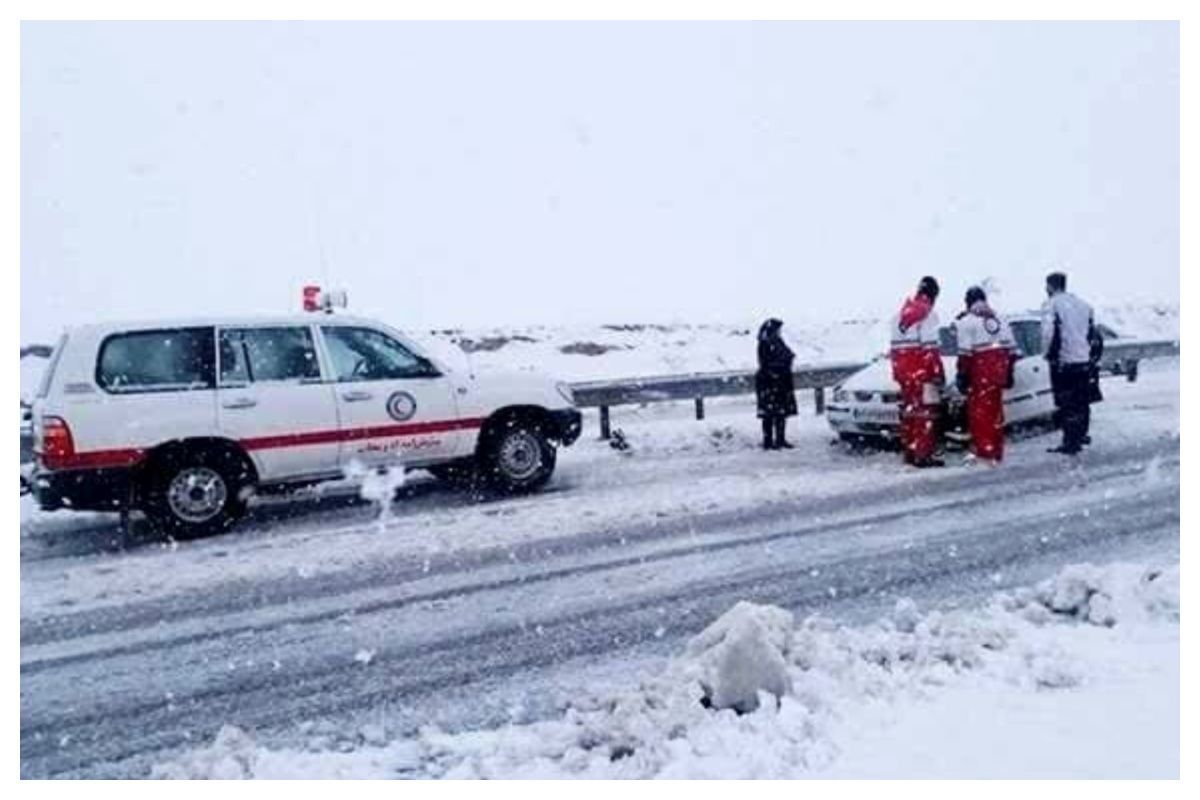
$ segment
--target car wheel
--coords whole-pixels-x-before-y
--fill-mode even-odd
[[[249,484],[244,465],[236,455],[221,450],[198,449],[169,452],[155,459],[148,465],[143,479],[144,509],[151,522],[161,532],[173,539],[191,539],[227,531],[246,511],[245,490]]]
[[[549,481],[556,465],[556,451],[538,424],[526,421],[516,420],[507,423],[491,436],[484,453],[483,474],[492,486],[502,491],[513,493],[532,491],[542,487]]]

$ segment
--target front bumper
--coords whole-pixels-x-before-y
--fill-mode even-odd
[[[36,466],[29,478],[31,493],[42,510],[54,510],[64,508],[93,511],[118,511],[129,502],[131,487],[131,471],[126,468],[87,469],[56,471],[47,471]]]
[[[884,406],[872,407],[829,405],[826,409],[827,420],[834,431],[839,434],[893,438],[898,435],[899,423],[898,410]]]
[[[549,412],[551,423],[550,437],[559,440],[564,447],[573,444],[580,436],[582,429],[582,413],[577,409],[571,408],[553,410]]]
[[[899,408],[876,405],[829,405],[826,410],[827,419],[832,429],[840,435],[872,437],[895,439],[899,437]],[[958,396],[950,396],[941,405],[939,416],[940,426],[943,434],[962,434],[966,431],[965,404]]]

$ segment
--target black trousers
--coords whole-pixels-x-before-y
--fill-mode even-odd
[[[1088,363],[1059,365],[1052,367],[1051,376],[1055,402],[1062,431],[1062,447],[1069,451],[1078,451],[1083,445],[1084,438],[1088,435],[1090,424],[1090,401],[1091,397],[1090,370]]]
[[[786,425],[786,416],[780,415],[771,415],[761,417],[762,428],[764,440],[764,447],[771,449],[777,448],[785,441]]]

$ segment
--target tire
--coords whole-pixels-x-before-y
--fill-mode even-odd
[[[531,492],[541,488],[551,479],[556,463],[556,450],[545,434],[541,426],[534,422],[517,418],[506,421],[488,436],[482,451],[480,461],[482,476],[492,488],[510,494]]]
[[[233,526],[245,513],[247,488],[253,484],[244,460],[234,452],[214,448],[173,449],[156,457],[147,465],[141,483],[143,509],[153,525],[160,533],[177,540],[198,538],[224,532]]]

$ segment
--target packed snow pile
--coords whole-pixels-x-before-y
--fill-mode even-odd
[[[1178,772],[1178,673],[1179,567],[1076,565],[1035,587],[997,596],[983,609],[921,612],[911,601],[901,600],[890,615],[869,626],[849,627],[812,615],[797,625],[786,610],[741,602],[690,641],[684,653],[655,675],[617,697],[578,697],[558,719],[457,734],[426,727],[407,739],[346,753],[260,749],[250,757],[241,734],[223,730],[214,744],[154,771],[160,777],[225,777],[241,773],[261,778],[348,777],[530,778],[784,778],[866,773],[970,777],[972,765],[991,776],[999,747],[1012,762],[1006,776],[1170,775]],[[1141,734],[1135,747],[1124,734],[1135,721]]]
[[[787,660],[791,652],[793,617],[790,612],[776,607],[756,605],[743,600],[688,643],[686,663],[694,669],[695,678],[704,691],[704,704],[713,708],[748,712],[759,708],[761,692],[772,695],[776,701],[791,691],[791,680],[787,667]]]
[[[226,725],[222,727],[211,744],[192,753],[188,758],[155,767],[151,773],[151,778],[170,779],[241,780],[255,777],[255,768],[258,757],[258,749],[253,739],[243,730],[235,726]]]
[[[1137,576],[1112,568],[1105,570],[1085,563],[1066,568],[1053,580],[1045,581],[1034,588],[1019,591],[1012,596],[1003,596],[999,599],[1003,607],[1039,624],[1064,616],[1098,625],[1114,627],[1121,619],[1127,622],[1163,618],[1178,622],[1179,616],[1179,566],[1164,570],[1148,570]]]

